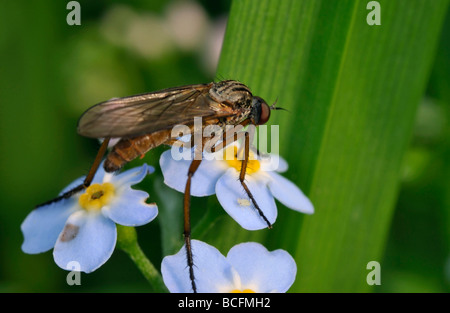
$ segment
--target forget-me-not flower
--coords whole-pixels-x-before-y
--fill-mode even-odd
[[[158,214],[157,204],[149,204],[145,202],[149,195],[145,191],[133,190],[130,186],[141,182],[147,174],[155,170],[151,167],[145,164],[139,167],[128,170],[116,175],[104,171],[103,166],[100,166],[90,186],[82,192],[76,194],[69,198],[37,208],[28,215],[20,227],[25,237],[21,249],[26,253],[34,254],[47,251],[53,248],[54,259],[58,266],[67,270],[72,270],[73,261],[78,262],[80,271],[88,273],[95,270],[106,262],[112,254],[115,247],[117,237],[116,224],[127,226],[138,226],[151,222]],[[84,176],[73,182],[63,190],[61,194],[83,183]]]
[[[201,241],[191,240],[195,267],[194,271],[197,293],[249,293],[286,292],[291,286],[295,280],[297,269],[294,259],[285,251],[280,249],[269,252],[263,245],[253,242],[241,243],[231,248],[226,257],[221,254],[216,248]],[[189,269],[186,265],[185,246],[177,254],[165,257],[162,262],[161,270],[164,282],[171,293],[183,293],[192,292],[191,282],[189,276]]]
[[[239,180],[242,158],[238,158],[239,145],[235,142],[224,149],[213,154],[203,153],[204,157],[199,167],[192,178],[191,187],[191,195],[200,197],[215,194],[225,211],[244,228],[248,230],[256,230],[268,227],[267,223],[253,206],[252,202]],[[311,215],[314,211],[314,207],[310,201],[296,185],[278,173],[286,172],[288,167],[287,162],[281,157],[270,153],[268,158],[256,157],[254,153],[250,150],[250,159],[248,163],[245,178],[245,182],[262,212],[271,224],[275,222],[277,215],[277,209],[274,197],[288,208]],[[186,158],[175,160],[172,156],[172,150],[167,150],[161,155],[160,163],[165,183],[170,187],[184,193],[185,189],[188,169],[192,161]],[[184,149],[183,153],[193,153]]]

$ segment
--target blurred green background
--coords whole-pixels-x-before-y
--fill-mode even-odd
[[[162,0],[102,1],[81,1],[81,26],[69,26],[66,22],[66,1],[16,1],[0,0],[0,286],[0,292],[128,292],[149,291],[145,280],[123,252],[117,250],[108,262],[92,274],[82,274],[82,286],[67,286],[66,273],[55,265],[51,252],[35,255],[25,255],[20,248],[23,239],[19,225],[35,205],[52,198],[71,181],[86,173],[96,153],[98,142],[76,135],[76,122],[81,113],[94,104],[108,99],[180,85],[201,83],[229,77],[223,70],[215,74],[222,40],[232,1],[166,1]],[[450,288],[450,129],[450,17],[447,13],[430,67],[426,72],[426,91],[418,105],[412,139],[403,158],[393,214],[380,262],[382,269],[382,284],[371,289],[376,292],[448,292]],[[166,148],[152,150],[143,160],[134,161],[130,167],[145,161],[157,170],[141,184],[160,208],[160,219],[138,229],[140,245],[158,268],[163,255],[174,252],[175,247],[182,243],[181,195],[163,185],[158,163],[159,155]],[[197,235],[207,232],[214,237],[208,222],[228,218],[218,207],[216,197],[193,199],[193,221],[199,223]],[[271,251],[283,243],[268,240]],[[283,117],[278,117],[277,121],[283,133]],[[217,211],[209,212],[207,206],[214,207]],[[287,177],[302,174],[288,172]],[[303,134],[292,134],[295,140]],[[298,262],[299,274],[304,269]],[[314,81],[314,73],[310,73],[310,80]]]

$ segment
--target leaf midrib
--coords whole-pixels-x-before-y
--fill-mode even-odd
[[[360,1],[361,0],[357,0],[353,2],[354,4],[353,11],[351,16],[351,20],[349,24],[347,35],[345,40],[343,52],[340,59],[339,67],[338,71],[337,78],[333,87],[333,90],[329,108],[326,118],[325,126],[321,136],[321,142],[319,148],[318,155],[314,164],[314,168],[311,183],[309,187],[309,196],[313,195],[313,190],[316,185],[317,173],[318,169],[323,157],[325,144],[327,139],[334,110],[335,110],[336,104],[337,93],[341,84],[341,79],[343,71],[343,66],[346,60],[349,44],[353,33],[352,31],[354,27],[357,13],[356,7],[357,8]]]

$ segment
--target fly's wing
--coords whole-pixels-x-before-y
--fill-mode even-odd
[[[95,138],[116,137],[133,137],[171,128],[177,124],[192,125],[195,117],[202,117],[204,120],[233,115],[232,107],[213,101],[209,96],[209,90],[212,84],[194,85],[167,89],[160,91],[127,97],[113,99],[97,104],[86,111],[81,117],[78,123],[78,133],[83,136]]]

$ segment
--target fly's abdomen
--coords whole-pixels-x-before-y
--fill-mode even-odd
[[[108,155],[104,163],[104,168],[106,172],[114,172],[118,170],[127,163],[144,154],[150,150],[170,140],[171,130],[164,130],[155,133],[126,139],[122,139],[116,144]]]

